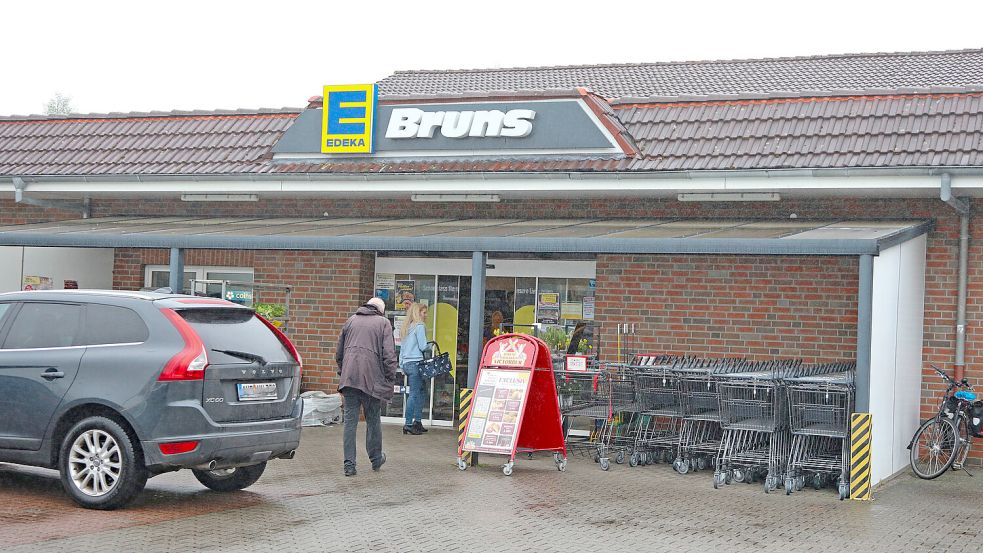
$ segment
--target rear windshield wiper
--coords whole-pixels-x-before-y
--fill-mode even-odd
[[[257,362],[262,365],[267,365],[267,361],[261,356],[257,354],[235,350],[229,350],[212,348],[213,351],[225,354],[247,360]]]

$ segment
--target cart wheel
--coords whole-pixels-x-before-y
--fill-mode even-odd
[[[690,469],[690,465],[689,460],[683,459],[677,459],[673,465],[674,469],[680,474],[684,475],[688,473]]]
[[[724,484],[726,476],[722,473],[718,472],[714,474],[713,481],[713,485],[714,489],[719,489],[720,486]]]
[[[558,471],[563,472],[565,471],[567,464],[567,460],[565,457],[556,461],[556,464]]]
[[[513,464],[514,463],[510,462],[505,464],[502,467],[502,471],[505,476],[511,476],[513,472]]]
[[[805,480],[806,480],[805,476],[798,476],[795,481],[795,485],[796,491],[801,491],[805,486]]]
[[[636,467],[639,465],[640,461],[640,454],[638,453],[633,453],[629,458],[629,466],[632,467]]]
[[[457,466],[459,470],[464,471],[468,468],[467,463],[462,458],[458,458],[457,461]]]
[[[598,463],[600,458],[599,454],[594,452],[592,452],[591,455],[593,462]]]
[[[779,482],[777,477],[771,476],[767,476],[765,479],[764,486],[765,492],[768,493],[777,489]]]
[[[823,478],[821,474],[818,473],[813,476],[812,481],[812,485],[815,490],[819,490],[823,487],[824,481],[823,483]]]
[[[531,460],[532,458],[533,460],[533,452],[528,452],[527,454],[527,458]]]
[[[605,471],[608,471],[610,467],[610,463],[608,458],[600,458],[599,460],[600,468]]]
[[[747,475],[743,469],[733,469],[732,474],[733,481],[739,483],[744,482]]]
[[[705,457],[698,457],[696,460],[696,465],[699,471],[700,470],[704,470],[710,465]]]
[[[795,479],[790,477],[791,478],[786,478],[785,483],[785,487],[786,495],[791,495],[795,489],[796,486]]]
[[[725,484],[730,485],[732,481],[733,475],[732,476],[732,471],[726,471],[725,473],[724,471],[725,481],[724,479]]]
[[[677,457],[675,452],[671,450],[665,450],[664,453],[664,461],[667,463],[672,463],[676,458]]]
[[[845,482],[841,482],[838,487],[839,497],[840,500],[845,500],[848,496],[848,486]]]
[[[658,453],[653,451],[647,453],[646,458],[646,464],[655,464],[659,462],[660,455],[656,454]]]
[[[625,460],[625,452],[623,451],[618,451],[616,455],[615,462],[618,464],[623,464]]]

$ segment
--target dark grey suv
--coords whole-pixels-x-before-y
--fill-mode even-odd
[[[222,300],[179,295],[106,291],[43,291],[0,294],[0,461],[59,469],[64,489],[84,508],[113,509],[126,503],[142,490],[149,476],[190,467],[199,481],[211,489],[225,491],[240,490],[256,482],[270,459],[292,458],[300,440],[302,401],[299,397],[301,359],[293,345],[276,327],[247,308]]]

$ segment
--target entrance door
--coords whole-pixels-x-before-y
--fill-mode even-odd
[[[375,294],[386,301],[386,313],[397,329],[401,326],[408,301],[423,301],[429,306],[426,327],[428,337],[438,343],[442,351],[450,353],[453,373],[432,379],[421,417],[429,424],[449,426],[455,421],[458,389],[467,386],[471,290],[470,260],[435,258],[399,258],[377,257],[376,264]],[[487,276],[482,329],[482,344],[500,332],[538,333],[542,337],[545,327],[552,325],[567,333],[580,321],[593,318],[593,291],[594,263],[590,261],[520,260],[496,260],[497,269],[490,269]],[[388,422],[403,422],[406,381],[400,375],[400,390],[382,412]],[[537,298],[539,293],[553,294],[553,315],[544,311],[538,319]]]

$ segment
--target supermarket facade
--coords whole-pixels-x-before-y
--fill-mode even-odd
[[[932,363],[979,381],[981,303],[976,296],[983,266],[971,205],[983,184],[983,50],[732,61],[490,70],[399,72],[372,85],[328,87],[301,109],[0,118],[0,292],[35,286],[136,289],[178,286],[249,303],[282,305],[288,331],[305,359],[304,389],[331,390],[335,384],[334,343],[345,318],[367,297],[381,295],[397,325],[407,301],[432,304],[427,330],[455,360],[456,374],[434,382],[427,414],[436,425],[453,421],[456,390],[466,384],[481,345],[497,329],[544,332],[587,325],[587,352],[610,361],[635,352],[858,363],[857,409],[875,413],[875,481],[907,465],[904,445],[938,393],[939,382],[924,371]],[[397,417],[403,405],[397,398],[386,413]]]

